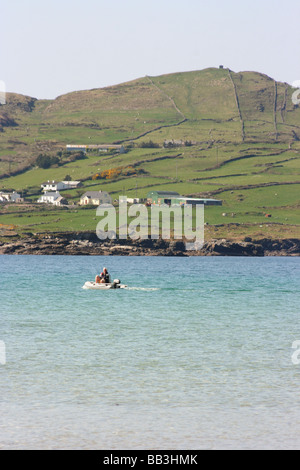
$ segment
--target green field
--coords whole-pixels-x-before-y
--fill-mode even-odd
[[[63,193],[69,201],[70,208],[41,207],[36,205],[0,206],[0,221],[3,226],[12,224],[17,232],[26,232],[72,230],[96,230],[95,208],[85,209],[73,206],[86,190],[107,190],[115,200],[120,194],[145,198],[151,189],[165,189],[177,191],[183,195],[214,197],[223,201],[223,206],[205,208],[206,237],[224,238],[255,237],[300,238],[300,109],[291,102],[293,89],[285,83],[279,83],[267,76],[256,72],[233,73],[227,69],[211,69],[143,78],[112,87],[70,93],[51,100],[39,100],[8,93],[7,104],[0,107],[0,177],[0,190],[17,190],[33,204],[39,196],[41,183],[48,180],[60,181],[68,175],[74,180],[83,180],[83,187]],[[54,156],[68,144],[100,144],[123,142],[126,154],[88,152],[85,159],[71,162],[61,156],[59,163],[48,169],[38,168],[34,162],[40,153]],[[122,172],[111,179],[91,179],[96,173],[122,168]],[[155,148],[144,148],[150,140],[156,144]],[[131,168],[131,174],[126,174],[127,168]]]

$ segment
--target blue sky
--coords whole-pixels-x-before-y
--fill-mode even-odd
[[[54,98],[61,94],[76,90],[102,87],[120,83],[144,76],[203,69],[207,67],[218,67],[221,63],[235,71],[253,70],[264,73],[278,80],[290,83],[300,79],[299,47],[300,43],[300,0],[204,0],[84,0],[44,0],[3,0],[1,4],[0,49],[0,79],[5,82],[7,90],[40,98]]]

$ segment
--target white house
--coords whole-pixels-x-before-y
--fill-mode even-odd
[[[0,192],[0,202],[22,202],[23,200],[23,198],[21,198],[21,195],[15,191],[11,192],[13,193],[8,193]]]
[[[62,197],[58,191],[49,191],[51,192],[46,192],[42,195],[40,197],[37,201],[39,203],[44,203],[58,205],[66,205],[67,203],[66,199]]]
[[[49,180],[46,182],[41,184],[41,186],[44,192],[51,191],[58,191],[68,189],[73,189],[81,186],[83,184],[79,181],[60,181],[62,182],[50,181]]]
[[[6,193],[0,192],[0,202],[8,202],[10,201],[10,197],[9,193]]]
[[[82,195],[79,202],[80,205],[86,205],[90,204],[94,205],[107,204],[112,204],[112,199],[108,192],[104,191],[88,191]]]
[[[64,188],[64,184],[62,182],[50,181],[49,180],[46,182],[41,184],[41,186],[44,192],[53,191],[58,191]]]

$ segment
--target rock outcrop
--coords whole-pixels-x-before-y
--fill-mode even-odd
[[[168,241],[160,239],[156,240],[149,239],[143,240],[133,240],[129,239],[125,240],[99,240],[94,232],[60,232],[44,234],[45,233],[29,234],[21,237],[17,235],[0,241],[0,254],[24,254],[55,255],[125,255],[130,256],[134,255],[153,256],[300,256],[300,239],[292,239],[274,240],[270,239],[252,240],[248,238],[240,242],[223,239],[219,240],[212,240],[207,242],[198,250],[187,251],[183,241]]]

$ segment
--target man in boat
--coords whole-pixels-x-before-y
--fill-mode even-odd
[[[106,267],[104,267],[102,272],[99,277],[99,275],[96,276],[95,281],[97,283],[110,283],[111,281],[111,279]]]

